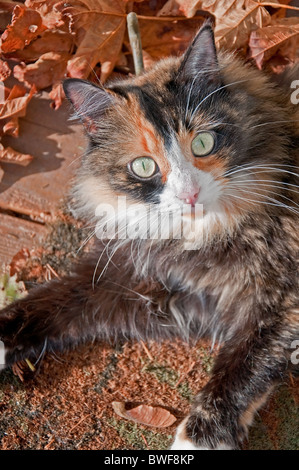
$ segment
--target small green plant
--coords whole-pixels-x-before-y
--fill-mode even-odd
[[[8,305],[12,302],[16,300],[25,296],[26,294],[26,290],[23,282],[17,281],[17,275],[11,276],[6,268],[0,275],[0,309],[1,309]]]

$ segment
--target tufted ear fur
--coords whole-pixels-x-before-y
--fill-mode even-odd
[[[214,82],[220,81],[218,61],[213,30],[210,23],[205,23],[201,28],[185,53],[179,71],[179,76],[185,80],[194,80],[202,72],[206,73],[210,78]]]
[[[93,84],[91,82],[79,79],[72,78],[64,80],[63,87],[66,96],[72,104],[76,114],[80,119],[89,134],[95,133],[97,128],[97,124],[103,117],[110,106],[113,105],[114,100],[114,96],[103,88]]]

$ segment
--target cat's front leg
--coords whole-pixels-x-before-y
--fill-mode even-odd
[[[146,296],[144,292],[145,288],[135,276],[132,264],[126,269],[125,273],[119,269],[117,265],[112,263],[107,267],[107,259],[103,256],[102,262],[98,266],[98,273],[94,273],[98,257],[93,257],[82,262],[78,265],[73,274],[65,277],[60,280],[54,280],[31,290],[26,297],[11,304],[0,312],[0,340],[4,343],[5,353],[5,366],[9,366],[18,361],[26,359],[31,359],[33,363],[46,352],[66,350],[75,346],[80,343],[96,339],[115,340],[125,338],[145,339],[151,335],[157,337],[165,335],[167,321],[164,312],[167,307],[168,292],[159,284],[146,280]],[[105,273],[97,283],[97,276],[106,268]],[[172,329],[171,320],[167,334]],[[120,259],[120,265],[124,265],[124,261]],[[158,311],[162,312],[160,317]]]
[[[85,304],[87,300],[83,285],[76,285],[75,278],[69,277],[60,281],[54,280],[31,290],[25,298],[15,301],[0,312],[0,339],[5,350],[4,358],[6,362],[1,366],[9,366],[22,359],[31,359],[34,363],[45,351],[61,351],[77,344],[83,340],[92,336],[94,330],[84,317]]]
[[[190,415],[179,425],[171,450],[208,450],[212,449],[221,450],[238,449],[246,435],[255,413],[265,402],[275,383],[281,379],[287,371],[290,347],[299,332],[299,319],[292,311],[281,324],[250,331],[249,329],[236,333],[232,338],[224,344],[216,360],[210,380],[195,399]]]

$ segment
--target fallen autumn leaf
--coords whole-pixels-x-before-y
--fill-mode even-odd
[[[124,402],[112,402],[113,410],[114,408],[115,413],[122,417],[144,425],[160,428],[170,427],[176,421],[176,417],[167,410],[161,407],[155,407],[147,405],[140,405],[134,408],[127,410]]]

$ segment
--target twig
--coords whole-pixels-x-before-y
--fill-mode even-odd
[[[92,414],[87,414],[87,415],[82,417],[69,431],[69,433],[71,432],[85,420]]]
[[[143,59],[142,52],[142,47],[140,34],[137,15],[133,11],[127,15],[127,23],[129,39],[132,51],[133,59],[134,63],[135,73],[137,76],[141,74],[144,69]]]
[[[56,437],[52,436],[49,441],[47,445],[45,445],[44,450],[48,450],[49,448],[55,440],[55,438]]]
[[[34,366],[27,357],[25,360],[25,361],[27,364],[30,370],[33,372],[36,370]]]
[[[144,441],[147,448],[148,449],[150,449],[147,441],[145,437],[142,433],[140,433],[142,438]]]
[[[145,345],[143,341],[141,340],[140,342],[143,348],[150,360],[151,361],[153,362],[154,359],[153,358],[147,347]]]
[[[56,277],[56,278],[61,279],[57,272],[55,271],[49,263],[48,264],[47,262],[46,267],[50,272],[52,274]]]

